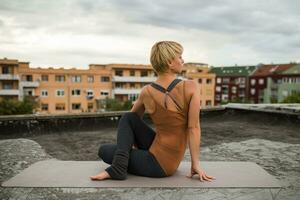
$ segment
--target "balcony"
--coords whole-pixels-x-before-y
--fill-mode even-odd
[[[155,81],[157,77],[143,77],[127,76],[113,76],[112,78],[112,82],[153,82]]]
[[[19,80],[19,75],[7,74],[0,74],[0,80]]]
[[[141,91],[141,89],[127,89],[119,88],[115,88],[113,91],[113,92],[115,95],[118,94],[139,94]]]
[[[0,95],[10,95],[8,96],[13,95],[19,96],[17,95],[19,95],[19,90],[17,89],[3,89],[5,90],[1,89],[0,90]]]
[[[34,88],[39,87],[39,82],[35,81],[34,82],[28,81],[21,81],[20,84],[21,87],[29,87]]]

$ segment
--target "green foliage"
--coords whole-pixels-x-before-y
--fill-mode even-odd
[[[270,102],[273,103],[278,103],[278,101],[276,97],[275,96],[271,96],[270,98]]]
[[[115,99],[111,99],[107,98],[101,102],[101,108],[105,109],[107,111],[121,111],[130,110],[132,106],[132,102],[133,101],[129,100],[125,102],[120,102],[122,101]]]
[[[221,105],[225,105],[229,103],[229,101],[222,100],[220,103]]]
[[[124,102],[123,106],[123,110],[130,110],[132,107],[132,101],[130,100],[128,100]]]
[[[288,96],[281,102],[284,103],[300,103],[300,92],[297,93],[293,95]]]
[[[32,114],[38,106],[38,102],[36,102],[33,98],[29,97],[25,97],[23,101],[19,101],[14,99],[4,98],[3,97],[0,101],[0,115],[9,115],[26,114]]]

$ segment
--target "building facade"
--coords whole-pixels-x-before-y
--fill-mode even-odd
[[[300,90],[299,85],[299,79],[300,75],[298,71],[299,69],[296,63],[291,63],[289,64],[265,64],[259,65],[257,69],[249,78],[249,84],[248,95],[251,103],[277,103],[281,102],[286,97],[299,90]]]
[[[215,105],[214,98],[215,100],[215,91],[214,93],[215,85],[215,81],[216,75],[212,73],[209,73],[210,69],[207,64],[199,63],[186,63],[182,75],[184,77],[195,81],[199,84],[200,92],[200,101],[201,107],[210,107]]]
[[[216,74],[215,85],[215,105],[219,105],[223,103],[232,102],[242,102],[242,103],[246,102],[248,98],[247,94],[248,88],[248,76],[254,72],[256,68],[256,66],[229,66],[225,67],[214,67],[209,71],[212,73]]]
[[[105,65],[97,64],[90,64],[88,69],[73,69],[55,68],[51,67],[47,68],[33,68],[29,67],[29,62],[19,62],[18,60],[0,59],[1,72],[0,77],[0,98],[6,97],[21,100],[28,96],[35,98],[38,102],[40,106],[36,112],[46,114],[74,113],[89,112],[104,111],[103,105],[106,98],[117,99],[123,102],[129,100],[134,102],[137,98],[143,86],[155,81],[157,76],[150,65],[116,64],[109,64]],[[200,83],[201,101],[202,106],[214,106],[214,86],[215,78],[214,74],[210,74],[207,64],[190,63],[184,65],[183,70],[179,78],[184,79],[192,79]]]
[[[19,66],[25,65],[29,63],[20,62],[17,60],[8,59],[4,58],[5,59],[0,59],[0,99],[4,97],[18,100],[20,99],[19,90],[20,79],[19,74]]]

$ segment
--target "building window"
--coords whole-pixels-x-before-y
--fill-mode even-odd
[[[65,82],[65,76],[63,75],[56,75],[55,77],[55,81],[58,82]]]
[[[237,88],[238,87],[234,86],[231,88],[232,93],[235,94],[236,94]]]
[[[220,101],[220,95],[218,93],[215,97],[216,100],[219,101]]]
[[[13,67],[6,66],[2,66],[2,74],[13,74]]]
[[[115,83],[115,87],[118,88],[123,88],[124,87],[124,83]]]
[[[79,90],[81,89],[75,89],[73,90],[72,91],[72,96],[80,96],[81,91]]]
[[[32,82],[33,80],[33,79],[32,75],[25,75],[22,77],[23,81],[25,81]]]
[[[225,84],[230,82],[230,78],[223,78],[222,82],[225,83]]]
[[[48,82],[48,75],[42,75],[41,78],[42,81],[47,82]]]
[[[130,83],[130,88],[135,88],[135,83]]]
[[[108,96],[109,94],[109,92],[107,91],[100,91],[100,95],[103,96]]]
[[[129,100],[134,101],[138,98],[138,94],[129,94],[128,97]]]
[[[81,109],[81,104],[79,103],[72,103],[72,110],[77,110]]]
[[[109,82],[110,80],[111,79],[107,76],[102,76],[101,78],[101,82]]]
[[[222,94],[228,94],[228,85],[223,85],[221,91],[222,89]]]
[[[64,90],[60,89],[62,90],[56,90],[56,96],[64,96]]]
[[[210,79],[206,79],[206,83],[209,84],[213,83],[212,82],[212,80]]]
[[[260,85],[263,85],[264,83],[264,79],[260,78],[258,82],[259,82]]]
[[[210,100],[206,100],[206,106],[211,106],[212,105],[212,101]]]
[[[148,71],[146,70],[142,70],[141,73],[141,77],[145,77],[148,76]]]
[[[93,90],[87,90],[87,96],[90,97],[94,96]]]
[[[42,98],[43,97],[47,97],[48,95],[48,91],[46,90],[42,90],[41,93]]]
[[[1,89],[13,89],[13,83],[11,82],[3,82],[2,85],[3,88]]]
[[[123,70],[115,70],[115,75],[118,76],[123,76]]]
[[[252,95],[254,95],[256,91],[254,88],[251,88],[251,91],[250,91]]]
[[[282,94],[285,98],[286,97],[288,96],[288,91],[284,90],[283,89]]]
[[[251,85],[255,85],[256,84],[256,80],[255,79],[251,79]]]
[[[89,111],[93,110],[93,103],[88,103],[88,109]]]
[[[300,92],[297,90],[291,90],[291,95],[295,95]]]
[[[65,104],[63,103],[57,103],[55,106],[56,111],[57,110],[62,110],[60,111],[65,110]]]
[[[221,78],[217,78],[217,83],[220,84],[221,82]]]
[[[228,95],[226,94],[221,96],[222,101],[228,101]]]
[[[81,82],[81,76],[79,75],[75,75],[71,77],[73,83],[74,82]]]
[[[245,84],[245,80],[247,80],[243,77],[240,77],[239,80],[240,84],[244,84],[243,85]]]
[[[130,76],[135,76],[135,70],[130,70]]]
[[[44,111],[48,111],[48,104],[41,104],[41,110]]]
[[[216,87],[216,92],[221,92],[221,87],[219,86]]]
[[[201,84],[202,84],[202,79],[198,79],[198,83]]]
[[[87,80],[89,83],[93,83],[94,81],[94,76],[89,76],[88,75]]]

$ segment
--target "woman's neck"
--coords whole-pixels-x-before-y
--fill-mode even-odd
[[[164,73],[162,74],[158,74],[158,78],[157,78],[156,82],[161,83],[168,83],[175,79],[176,78],[176,74],[174,73]]]

